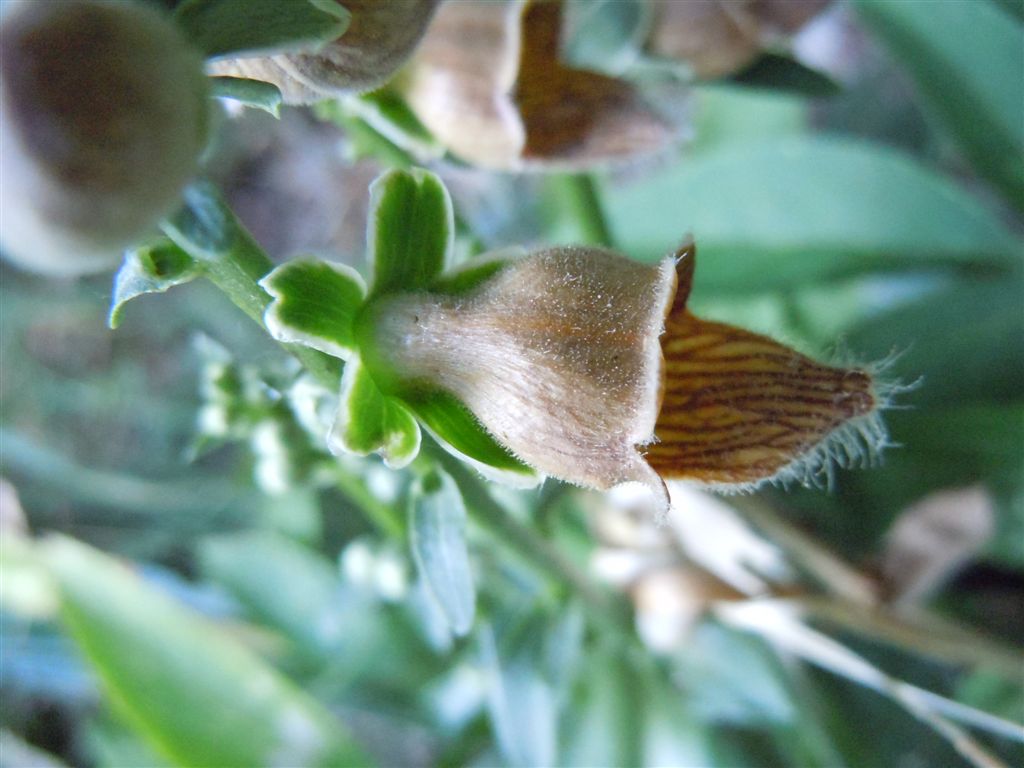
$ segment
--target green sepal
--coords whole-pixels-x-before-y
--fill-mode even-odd
[[[407,393],[403,395],[403,401],[427,430],[448,452],[469,463],[490,479],[499,480],[509,485],[524,487],[536,485],[543,478],[512,454],[486,431],[466,407],[454,395],[438,390]]]
[[[429,292],[450,295],[461,295],[469,292],[485,282],[506,267],[512,260],[525,255],[526,250],[518,246],[512,246],[477,256],[446,272],[430,284]]]
[[[341,4],[330,0],[185,0],[175,9],[175,18],[191,42],[208,56],[213,57],[257,52],[268,53],[300,49],[335,40],[345,32],[349,25],[350,14]]]
[[[246,78],[219,76],[210,78],[212,96],[218,98],[229,100],[251,108],[259,109],[268,113],[279,118],[280,108],[283,100],[282,95],[278,87],[271,83]]]
[[[112,301],[108,317],[108,326],[115,330],[120,324],[125,303],[142,294],[166,292],[171,287],[190,281],[201,274],[201,269],[187,253],[169,240],[161,240],[126,251],[124,262],[115,277]]]
[[[358,350],[355,338],[354,321],[366,295],[366,286],[361,276],[350,267],[317,259],[302,259],[289,262],[276,268],[259,282],[273,300],[264,313],[264,323],[273,337],[282,342],[299,343],[346,360],[350,359]]]
[[[368,252],[372,262],[373,275],[371,295],[376,296],[387,293],[424,290],[445,270],[451,258],[454,235],[454,216],[450,197],[443,183],[435,174],[419,169],[409,171],[395,170],[386,173],[373,182],[370,188],[370,213],[368,223]]]
[[[355,357],[346,363],[343,374],[338,412],[328,438],[329,448],[336,453],[349,453],[358,455],[379,454],[390,468],[399,469],[409,464],[418,455],[421,439],[420,428],[412,414],[400,400],[383,394],[359,358]]]

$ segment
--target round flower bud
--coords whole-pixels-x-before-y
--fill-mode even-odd
[[[190,48],[173,24],[158,11],[139,3],[68,0],[58,3],[18,2],[6,7],[0,26],[0,167],[4,179],[0,193],[0,246],[4,256],[25,269],[48,274],[79,275],[114,267],[122,249],[144,235],[173,208],[183,187],[195,171],[208,129],[207,83],[200,56]]]

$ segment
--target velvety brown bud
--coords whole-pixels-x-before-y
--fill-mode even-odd
[[[394,294],[377,301],[371,315],[373,367],[401,391],[420,386],[445,390],[459,398],[494,438],[539,472],[587,487],[603,489],[625,482],[640,482],[653,491],[663,511],[669,504],[663,480],[684,480],[719,489],[744,489],[769,479],[804,476],[853,456],[854,441],[863,438],[871,450],[885,441],[877,416],[878,398],[869,372],[821,365],[775,341],[728,325],[700,320],[686,310],[696,254],[691,243],[657,265],[643,265],[606,250],[594,248],[553,248],[512,261],[468,295]]]
[[[208,129],[207,82],[200,57],[187,45],[173,23],[156,10],[143,4],[66,0],[62,2],[21,2],[9,4],[0,22],[0,165],[4,177],[0,194],[0,237],[4,255],[27,269],[46,273],[79,274],[116,266],[122,250],[148,231],[175,206],[181,189],[195,171]]]
[[[698,79],[714,79],[735,73],[749,64],[779,36],[795,32],[828,4],[829,0],[681,0],[654,3],[655,16],[647,46],[653,54],[687,62]]]
[[[339,38],[311,52],[281,54],[276,56],[230,59],[212,63],[209,68],[213,74],[237,76],[266,81],[278,86],[286,103],[305,104],[342,94],[364,92],[383,85],[404,64],[424,34],[439,0],[338,0],[351,14],[348,30]]]
[[[407,384],[421,382],[455,394],[497,440],[534,469],[587,487],[603,489],[631,480],[647,485],[667,502],[667,491],[637,449],[653,439],[661,379],[661,352],[657,341],[676,285],[673,259],[645,266],[604,250],[592,248],[555,248],[517,259],[469,296],[395,295],[377,304],[374,345],[383,365]]]
[[[482,167],[501,170],[544,167],[578,168],[616,161],[663,148],[672,137],[670,129],[640,98],[631,85],[621,80],[565,66],[559,58],[563,3],[507,0],[500,2],[450,2],[441,6],[411,64],[398,83],[419,120],[456,156]]]

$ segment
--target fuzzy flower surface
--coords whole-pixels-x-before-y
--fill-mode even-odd
[[[769,479],[801,478],[885,443],[885,433],[877,414],[881,401],[869,371],[822,365],[771,339],[724,324],[701,320],[686,310],[696,259],[691,240],[657,264],[642,264],[603,248],[559,247],[516,256],[503,252],[450,269],[453,230],[451,202],[440,180],[419,170],[387,173],[373,184],[368,244],[374,272],[369,287],[352,268],[304,259],[279,266],[261,282],[273,298],[264,321],[278,340],[303,343],[346,360],[339,409],[328,443],[335,452],[379,453],[390,466],[401,467],[416,457],[424,427],[445,447],[489,476],[524,486],[548,476],[599,490],[638,482],[650,489],[663,512],[670,505],[665,480],[686,480],[717,489],[747,489]]]

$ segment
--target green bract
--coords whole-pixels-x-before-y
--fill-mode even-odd
[[[451,262],[454,230],[453,208],[446,188],[434,174],[418,169],[387,172],[372,184],[367,239],[372,278],[369,287],[352,268],[314,259],[299,259],[278,267],[259,282],[273,299],[263,318],[269,331],[278,341],[299,343],[345,360],[338,413],[328,441],[332,451],[365,455],[376,452],[394,469],[407,465],[419,453],[421,424],[447,449],[486,474],[519,485],[533,485],[540,477],[492,438],[457,398],[429,386],[397,381],[375,353],[367,326],[373,304],[383,297],[401,293],[461,293],[502,268],[501,259],[471,262],[467,267],[445,274]]]
[[[176,21],[193,43],[208,56],[215,57],[232,54],[260,52],[265,53],[300,49],[334,40],[341,36],[349,26],[350,14],[344,6],[332,0],[186,0],[175,9]]]
[[[165,292],[172,287],[189,281],[200,275],[200,268],[190,256],[169,240],[160,240],[128,250],[123,263],[115,278],[114,291],[108,318],[108,326],[114,330],[120,325],[125,303],[141,294]]]

